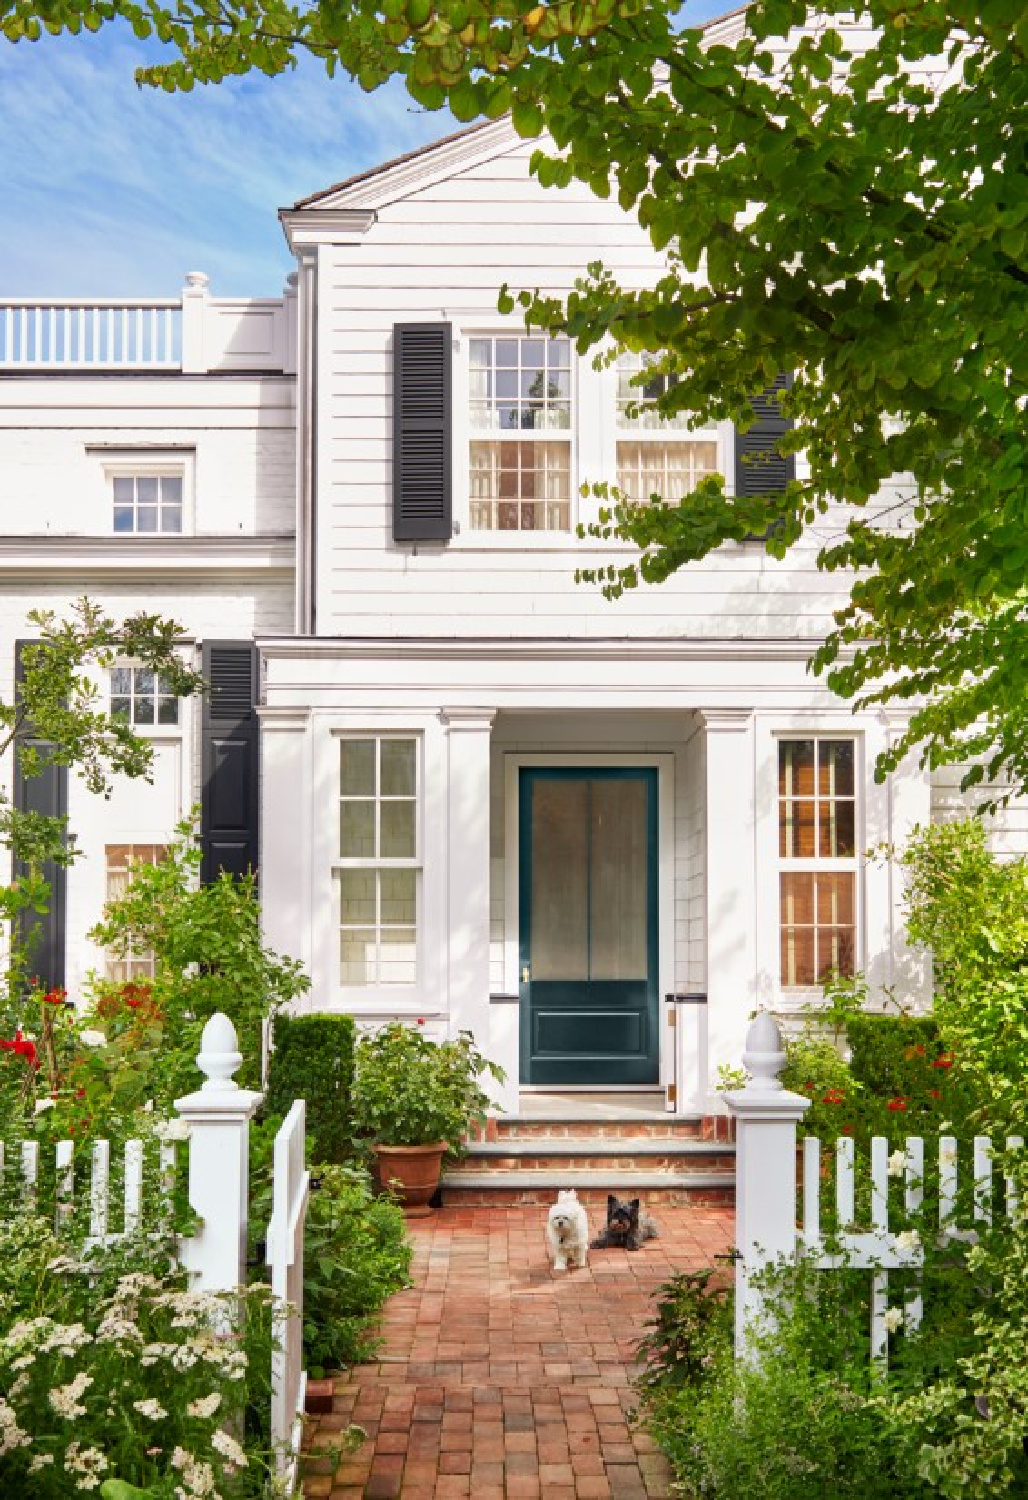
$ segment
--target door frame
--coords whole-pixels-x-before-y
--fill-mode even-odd
[[[504,991],[511,995],[519,994],[520,884],[519,802],[520,772],[522,768],[557,768],[589,770],[596,768],[637,768],[657,770],[657,913],[658,929],[659,1087],[665,1087],[672,1077],[673,1061],[668,1027],[664,1020],[664,995],[674,990],[675,954],[675,753],[504,753],[504,940],[503,947]],[[627,1085],[625,1091],[638,1090],[639,1086]],[[658,1085],[647,1086],[650,1092]]]

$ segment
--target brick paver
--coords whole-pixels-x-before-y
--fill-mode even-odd
[[[587,1269],[554,1274],[547,1259],[543,1237],[545,1208],[449,1208],[409,1225],[415,1249],[412,1288],[393,1297],[385,1309],[379,1359],[336,1378],[332,1417],[312,1419],[304,1491],[309,1500],[428,1500],[467,1495],[475,1500],[529,1500],[651,1500],[668,1495],[666,1468],[651,1439],[634,1425],[633,1354],[656,1288],[674,1271],[706,1265],[731,1243],[732,1213],[726,1209],[662,1206],[657,1212],[661,1235],[637,1252],[592,1251]],[[369,1435],[359,1450],[336,1463],[323,1453],[351,1420]]]

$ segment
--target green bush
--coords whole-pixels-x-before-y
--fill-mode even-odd
[[[343,1163],[353,1155],[352,1094],[356,1026],[352,1016],[335,1014],[291,1015],[279,1013],[274,1020],[274,1049],[271,1054],[264,1110],[269,1114],[284,1117],[296,1097],[305,1099],[309,1159],[321,1163]]]

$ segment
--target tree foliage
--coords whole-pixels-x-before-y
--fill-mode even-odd
[[[594,264],[564,304],[523,291],[517,299],[535,325],[570,333],[582,352],[620,346],[649,352],[672,380],[659,408],[748,423],[751,399],[784,370],[796,377],[782,404],[796,424],[781,446],[807,455],[810,467],[782,493],[737,500],[709,478],[681,502],[629,509],[613,493],[598,534],[635,541],[641,554],[598,577],[608,595],[663,578],[726,542],[771,532],[766,547],[779,557],[814,527],[825,571],[853,573],[850,599],[813,661],[835,691],[862,704],[893,700],[912,707],[909,731],[878,767],[880,774],[920,741],[930,764],[983,756],[969,776],[1028,776],[1028,492],[1024,422],[1028,354],[1028,203],[1026,157],[1028,14],[1019,0],[870,0],[854,14],[850,0],[822,0],[813,25],[801,0],[753,0],[741,40],[711,46],[674,4],[624,0],[215,0],[0,0],[0,16],[9,39],[100,25],[116,13],[179,51],[174,60],[143,70],[145,80],[173,90],[257,68],[274,75],[305,49],[372,89],[396,73],[424,107],[448,105],[460,120],[510,113],[522,136],[549,135],[532,162],[542,184],[584,183],[637,217],[668,265],[647,289],[629,292]],[[875,497],[896,478],[887,507]]]

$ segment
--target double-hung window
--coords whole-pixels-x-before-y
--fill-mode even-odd
[[[570,342],[564,338],[504,336],[470,338],[469,420],[470,528],[477,531],[532,532],[570,530],[573,408]]]
[[[125,893],[130,883],[135,866],[161,864],[168,850],[164,844],[107,844],[105,848],[106,899],[108,903],[119,900]],[[120,953],[108,952],[105,957],[105,977],[114,981],[125,981],[142,977],[152,978],[155,973],[155,957],[151,950],[141,951],[130,946]]]
[[[692,492],[703,477],[719,472],[719,450],[717,432],[712,428],[693,429],[691,415],[683,411],[665,419],[655,408],[637,410],[638,403],[658,398],[667,388],[667,376],[655,375],[648,380],[642,379],[650,362],[646,355],[624,351],[619,357],[617,367],[617,484],[624,501],[631,503],[648,503],[654,495],[673,505]]]
[[[417,982],[420,869],[419,798],[419,743],[410,736],[341,737],[339,742],[339,857],[336,862],[339,922],[340,984],[345,988],[412,985]]]
[[[811,987],[823,984],[832,974],[853,975],[856,965],[857,893],[855,761],[856,747],[854,739],[813,737],[780,739],[778,743],[778,806],[781,980],[782,987]]]

